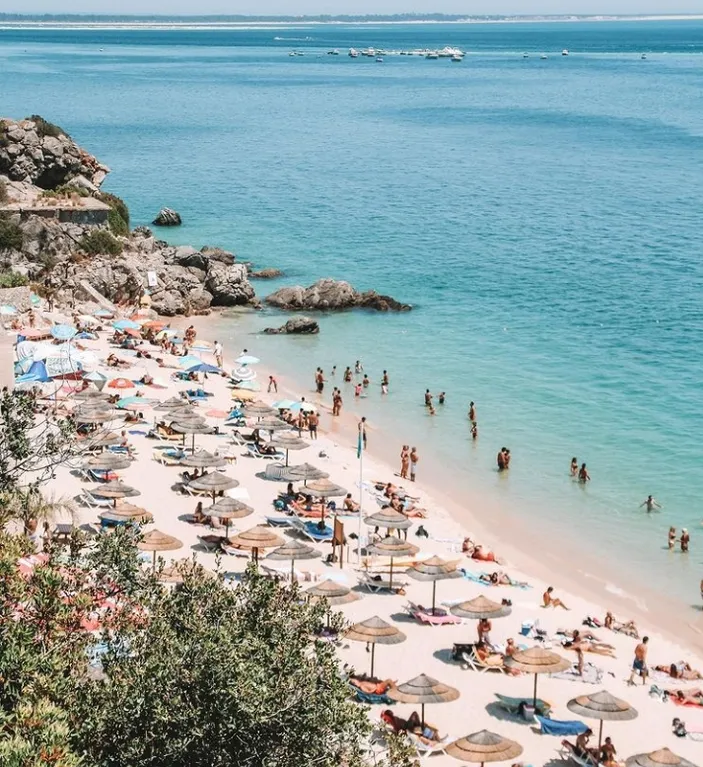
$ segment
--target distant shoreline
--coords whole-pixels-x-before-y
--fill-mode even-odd
[[[135,29],[226,29],[241,30],[252,29],[339,26],[445,25],[492,24],[645,22],[670,21],[703,21],[703,14],[622,15],[508,16],[446,16],[439,14],[422,15],[337,17],[304,16],[298,17],[210,16],[101,16],[96,14],[56,15],[28,15],[1,13],[0,18],[0,29]]]

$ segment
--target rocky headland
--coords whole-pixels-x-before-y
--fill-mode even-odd
[[[39,116],[17,121],[0,117],[0,287],[14,287],[28,284],[59,306],[97,300],[96,293],[115,304],[136,305],[146,290],[150,295],[152,309],[164,316],[210,312],[212,308],[239,306],[261,307],[249,278],[270,279],[282,276],[278,269],[251,270],[251,265],[237,262],[233,253],[214,247],[173,246],[155,236],[149,227],[130,228],[130,212],[124,200],[101,189],[110,169],[74,142],[65,131]],[[374,291],[358,292],[348,282],[323,279],[307,288],[299,286],[281,288],[264,299],[269,306],[291,311],[330,311],[362,308],[380,311],[408,311],[411,307]],[[315,333],[320,330],[315,320],[296,318],[291,322],[265,332]],[[177,212],[164,208],[153,222],[163,226],[177,226],[182,220]]]

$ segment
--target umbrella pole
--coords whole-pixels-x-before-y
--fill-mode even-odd
[[[425,705],[423,702],[421,705],[421,727],[424,732],[425,722],[424,716],[425,710]]]
[[[533,703],[533,705],[536,711],[537,705],[537,681],[538,677],[536,673],[534,676]]]
[[[598,752],[600,753],[602,743],[603,723],[603,719],[602,721],[601,719],[599,728],[598,747]]]
[[[373,679],[374,674],[374,670],[375,650],[375,643],[371,643],[371,666],[370,675]]]
[[[153,554],[153,559],[152,568],[152,572],[155,572],[156,558],[156,552],[154,549]]]
[[[286,449],[286,457],[285,466],[288,467],[289,463],[289,451],[290,450]]]
[[[291,584],[293,583],[294,577],[294,561],[295,561],[292,557],[291,560]]]
[[[392,590],[393,584],[393,558],[391,555],[390,560],[390,573],[389,582],[390,590]]]
[[[432,605],[432,614],[434,617],[435,613],[436,593],[436,581],[433,581]]]

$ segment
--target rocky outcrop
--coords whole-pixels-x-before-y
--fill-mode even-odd
[[[6,175],[11,181],[25,181],[47,190],[69,183],[78,188],[94,191],[100,186],[110,170],[75,143],[62,129],[38,117],[17,121],[0,117],[0,175]]]
[[[392,297],[379,294],[374,291],[358,292],[347,281],[338,281],[331,279],[322,279],[307,288],[300,286],[282,288],[265,298],[268,304],[284,310],[313,310],[317,311],[330,310],[342,310],[356,308],[364,308],[379,311],[409,311],[412,307],[407,304],[400,303]]]
[[[249,271],[249,275],[248,275],[250,279],[273,279],[278,278],[283,276],[283,272],[281,270],[274,268],[267,268],[257,271]]]
[[[267,328],[262,331],[266,334],[315,334],[319,333],[319,326],[318,322],[311,318],[304,316],[290,319],[283,325],[277,328]]]
[[[182,224],[182,220],[180,214],[169,208],[162,208],[152,223],[153,225],[166,227],[169,226],[178,226]]]

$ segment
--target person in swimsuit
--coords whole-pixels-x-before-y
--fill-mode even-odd
[[[662,509],[661,505],[655,500],[651,494],[640,504],[640,508],[646,507],[647,512],[651,512],[657,509]]]
[[[690,537],[688,532],[686,528],[682,528],[681,536],[679,540],[682,553],[688,553],[689,549],[689,545]]]
[[[639,673],[645,686],[648,674],[646,662],[649,638],[645,636],[635,649],[635,654],[631,674],[627,684],[634,685],[634,675]]]
[[[370,380],[367,374],[364,374],[362,381],[362,384],[364,388],[368,387],[370,383]]]
[[[475,402],[471,401],[469,406],[468,417],[471,423],[475,424],[477,420],[476,417],[476,413]]]
[[[506,469],[506,458],[505,454],[507,449],[503,446],[497,454],[497,463],[498,471],[502,471]]]
[[[549,586],[543,595],[543,607],[551,607],[555,608],[560,607],[566,610],[570,609],[558,598],[551,597],[554,590],[552,586]]]
[[[408,478],[408,471],[410,463],[409,445],[403,445],[401,451],[400,458],[401,462],[400,477],[406,479]]]
[[[473,440],[476,440],[478,436],[478,431],[477,424],[474,420],[471,425],[471,435]]]
[[[571,461],[570,468],[570,474],[573,478],[578,476],[579,469],[578,464],[577,457],[573,457]]]
[[[578,473],[578,481],[583,484],[587,483],[591,479],[589,474],[587,470],[586,463],[582,463]]]
[[[345,383],[351,382],[352,378],[352,373],[351,368],[347,366],[347,367],[344,372],[343,379]]]
[[[675,546],[676,538],[676,528],[672,526],[669,528],[668,537],[668,549],[673,550]]]
[[[409,457],[410,463],[410,480],[415,483],[416,473],[416,469],[419,458],[416,447],[412,447]]]

